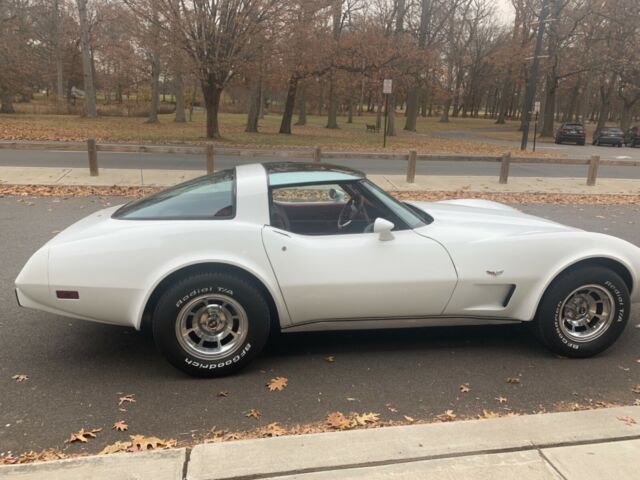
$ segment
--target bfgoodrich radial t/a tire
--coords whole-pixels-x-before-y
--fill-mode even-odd
[[[252,285],[239,277],[222,273],[205,273],[186,277],[171,287],[161,296],[153,316],[153,336],[158,349],[173,366],[193,376],[214,377],[230,374],[243,367],[260,352],[268,339],[270,327],[270,315],[267,303],[262,294]]]
[[[602,352],[611,346],[619,337],[627,324],[629,316],[630,296],[625,282],[614,272],[608,268],[594,266],[575,269],[562,274],[552,282],[543,297],[533,326],[537,335],[548,348],[558,354],[569,357],[589,357]]]

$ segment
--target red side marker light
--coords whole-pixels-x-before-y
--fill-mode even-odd
[[[79,299],[79,292],[77,291],[57,290],[56,293],[57,298],[62,299]]]

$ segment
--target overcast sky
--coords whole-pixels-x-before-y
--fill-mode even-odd
[[[510,0],[494,0],[496,7],[496,11],[500,18],[504,23],[509,23],[513,20],[514,14],[514,10]]]

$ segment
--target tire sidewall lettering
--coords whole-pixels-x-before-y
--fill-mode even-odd
[[[234,296],[234,291],[228,288],[217,286],[211,286],[207,287],[203,287],[195,289],[178,299],[175,303],[175,307],[179,309],[187,302],[191,299],[199,295],[210,293],[216,293],[226,295],[232,297]]]
[[[192,367],[207,370],[212,370],[227,367],[237,363],[244,358],[251,348],[251,343],[247,342],[239,353],[237,353],[231,358],[221,360],[217,360],[209,362],[193,358],[187,357],[184,358],[184,363]]]

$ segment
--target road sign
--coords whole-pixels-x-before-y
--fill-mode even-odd
[[[533,113],[535,114],[539,114],[540,112],[540,108],[541,106],[540,101],[536,101],[534,104],[534,108]]]
[[[391,94],[392,92],[392,79],[384,79],[383,84],[383,94]]]

